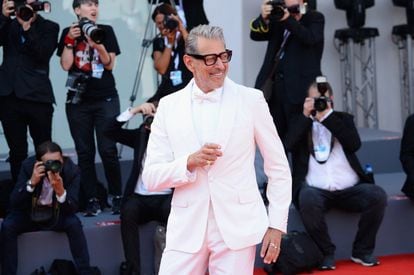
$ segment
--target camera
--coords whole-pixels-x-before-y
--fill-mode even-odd
[[[97,26],[94,22],[85,17],[84,17],[80,19],[78,24],[83,36],[86,34],[88,36],[96,43],[98,44],[102,44],[105,38],[105,31]]]
[[[48,160],[44,162],[43,163],[46,172],[51,171],[52,173],[56,173],[61,172],[62,168],[62,163],[58,160]]]
[[[66,83],[66,88],[69,90],[66,103],[75,104],[79,104],[82,100],[82,96],[85,92],[87,87],[88,82],[91,77],[90,75],[83,72],[70,72]]]
[[[315,99],[314,104],[314,110],[318,111],[316,112],[321,112],[327,109],[328,105],[328,101],[329,103],[330,101],[329,97],[325,96],[325,95],[328,90],[328,85],[327,80],[325,76],[318,76],[316,79],[317,89],[321,96]]]
[[[171,31],[176,30],[174,29],[178,28],[178,24],[179,24],[177,20],[174,19],[170,16],[165,15],[165,18],[163,23],[165,28]]]
[[[272,10],[270,15],[270,19],[272,20],[279,21],[283,18],[285,12],[284,9],[286,7],[284,1],[285,0],[271,0],[266,3],[266,4],[272,6]]]
[[[29,4],[26,0],[14,0],[14,8],[15,12],[11,15],[16,15],[20,17],[22,20],[27,21],[31,19],[34,15],[34,12],[39,11],[43,11],[49,14],[51,10],[51,6],[50,2],[46,1],[36,1]],[[29,5],[32,9],[31,9],[25,5]]]
[[[144,117],[142,124],[143,124],[145,128],[150,129],[151,127],[151,125],[154,119],[154,116],[150,115],[148,115]]]

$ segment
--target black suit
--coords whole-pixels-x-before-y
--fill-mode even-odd
[[[404,128],[403,135],[401,143],[400,156],[400,160],[402,164],[404,172],[406,173],[407,177],[403,186],[402,190],[406,195],[412,199],[414,199],[414,114],[407,118]]]
[[[144,157],[150,132],[145,128],[144,124],[135,129],[122,129],[123,122],[119,122],[115,117],[108,125],[105,135],[115,141],[128,146],[134,149],[134,153],[133,166],[124,191],[123,200],[121,210],[121,230],[124,252],[127,263],[128,274],[140,274],[139,227],[141,225],[150,221],[155,220],[160,222],[166,224],[170,209],[171,199],[172,195],[143,195],[135,193],[135,190],[138,180],[143,168],[142,162]]]
[[[292,152],[293,194],[293,202],[300,212],[305,228],[325,255],[334,255],[335,245],[331,242],[324,216],[326,211],[331,208],[337,208],[351,212],[360,212],[361,216],[353,247],[352,256],[371,255],[375,247],[375,239],[384,214],[387,199],[384,190],[373,183],[373,179],[365,174],[355,154],[361,145],[360,137],[353,121],[353,116],[346,113],[334,112],[321,122],[331,133],[335,141],[335,146],[341,145],[347,161],[359,178],[359,182],[353,186],[340,190],[332,191],[309,186],[306,181],[311,153],[313,149],[312,134],[312,119],[300,114],[293,118],[290,122],[286,146]]]
[[[64,203],[59,203],[54,198],[54,203],[59,204],[59,214],[57,222],[49,228],[45,228],[41,225],[31,221],[30,216],[33,195],[38,193],[41,184],[37,184],[33,193],[27,191],[26,187],[27,181],[31,178],[34,165],[36,161],[34,157],[30,157],[23,162],[21,171],[18,178],[18,181],[10,197],[10,207],[9,212],[2,224],[1,232],[3,247],[2,274],[16,274],[17,264],[17,237],[21,234],[27,232],[41,230],[50,230],[62,232],[66,232],[68,237],[71,250],[76,266],[80,274],[90,274],[89,257],[87,243],[83,232],[82,225],[76,214],[78,206],[78,196],[80,185],[80,172],[78,167],[68,158],[64,158],[64,163],[61,175],[66,193],[66,199]]]
[[[51,131],[54,97],[51,82],[49,78],[49,62],[52,55],[57,46],[57,39],[60,28],[57,24],[38,15],[28,31],[24,31],[16,19],[11,19],[0,14],[0,44],[3,48],[3,61],[0,67],[0,108],[2,113],[1,117],[5,135],[10,151],[10,158],[11,170],[14,181],[16,181],[22,161],[27,157],[27,128],[29,128],[35,147],[46,141],[51,139]]]
[[[287,129],[287,121],[291,115],[302,111],[302,105],[307,93],[308,88],[311,82],[315,81],[316,76],[321,75],[321,61],[324,43],[324,16],[320,13],[316,11],[309,11],[298,21],[291,16],[281,22],[270,21],[268,27],[261,16],[252,21],[250,36],[252,40],[259,41],[268,41],[268,43],[264,61],[256,80],[255,87],[260,88],[271,72],[275,59],[277,53],[280,49],[283,41],[285,30],[290,32],[282,51],[282,56],[276,68],[275,81],[272,95],[268,102],[270,110],[283,142]]]

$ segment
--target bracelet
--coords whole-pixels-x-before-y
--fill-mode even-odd
[[[166,46],[164,47],[171,49],[172,49],[172,44],[168,43],[164,45]]]
[[[66,35],[64,39],[64,44],[66,45],[71,44],[69,45],[74,45],[75,43],[75,39],[70,38],[69,35]]]
[[[65,44],[65,46],[64,44],[65,48],[69,49],[73,49],[75,47],[71,44]]]

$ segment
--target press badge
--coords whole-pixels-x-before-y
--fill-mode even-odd
[[[179,70],[175,70],[170,72],[170,78],[172,82],[173,86],[175,86],[179,85],[183,83],[182,76],[182,72]]]
[[[102,63],[97,63],[93,62],[92,65],[92,77],[95,78],[101,79],[104,71],[104,67]]]

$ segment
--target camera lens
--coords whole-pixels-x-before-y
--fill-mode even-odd
[[[15,10],[17,10],[17,14],[21,19],[25,21],[29,21],[33,16],[34,15],[33,11],[29,8],[25,6],[20,6]]]
[[[46,160],[48,161],[44,162],[45,169],[46,171],[50,171],[54,173],[57,173],[61,171],[62,167],[62,163],[58,160]]]
[[[327,99],[326,97],[318,97],[320,98],[316,98],[314,102],[314,109],[319,112],[326,110],[328,106],[327,105],[328,100]]]
[[[175,20],[171,18],[167,18],[167,19],[164,24],[165,28],[169,30],[173,30],[177,28],[178,26],[178,22]]]

